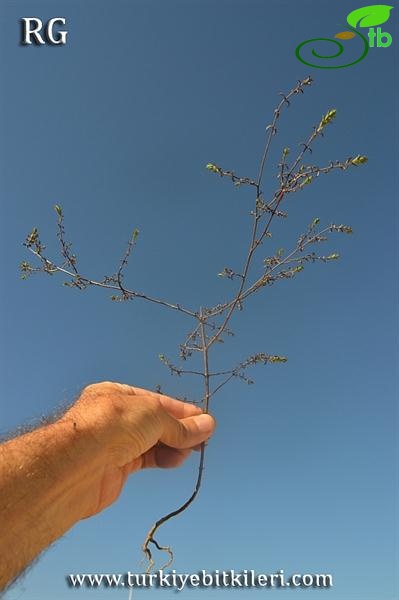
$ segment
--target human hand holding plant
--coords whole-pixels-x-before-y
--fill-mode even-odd
[[[113,382],[104,382],[91,385],[85,388],[77,402],[67,411],[61,421],[73,425],[77,432],[85,429],[98,444],[98,451],[102,459],[92,474],[92,480],[81,500],[82,505],[87,506],[85,517],[91,516],[99,512],[116,500],[120,493],[126,480],[131,473],[146,468],[173,468],[181,465],[191,452],[210,436],[215,426],[214,419],[197,406],[143,389]]]
[[[43,550],[79,521],[103,510],[117,499],[128,476],[139,469],[155,467],[167,468],[179,466],[189,455],[192,448],[204,443],[212,433],[215,425],[212,416],[203,414],[199,407],[142,389],[116,383],[104,382],[87,386],[78,399],[61,418],[50,424],[10,440],[0,446],[0,528],[2,535],[0,539],[0,590],[8,584]]]

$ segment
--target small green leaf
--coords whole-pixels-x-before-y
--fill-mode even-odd
[[[292,273],[294,274],[300,272],[304,270],[304,266],[303,265],[300,265],[296,266],[296,267],[292,269]]]
[[[371,27],[383,24],[389,19],[391,10],[394,6],[384,5],[370,5],[372,6],[361,7],[351,12],[347,17],[347,21],[352,27],[356,28],[357,26],[362,27]]]
[[[56,204],[55,203],[54,208],[57,213],[59,217],[62,217],[62,209],[60,205]]]
[[[206,169],[210,170],[212,172],[221,174],[221,169],[216,165],[212,163],[208,163],[206,166]]]
[[[322,118],[319,125],[317,129],[318,134],[324,127],[332,122],[336,116],[337,111],[335,110],[337,109],[330,109]]]
[[[135,229],[134,230],[132,234],[132,241],[135,242],[139,234],[139,230],[137,228]]]
[[[288,358],[284,356],[274,355],[269,355],[268,358],[268,362],[273,363],[283,363],[287,362]]]
[[[361,155],[357,155],[356,157],[351,160],[351,163],[357,166],[364,164],[368,162],[368,158],[365,156]]]
[[[332,224],[330,228],[331,231],[343,232],[347,234],[351,234],[354,232],[353,231],[352,227],[342,224],[340,225]]]

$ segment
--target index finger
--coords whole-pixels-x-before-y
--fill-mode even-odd
[[[179,419],[197,415],[203,412],[200,407],[188,402],[175,399],[166,395],[150,391],[146,389],[125,385],[123,385],[127,392],[141,397],[141,395],[158,399],[166,411],[172,416]]]
[[[197,415],[202,413],[203,411],[200,407],[188,402],[184,401],[177,400],[170,397],[159,394],[158,396],[160,401],[162,405],[169,414],[174,417],[178,419]]]

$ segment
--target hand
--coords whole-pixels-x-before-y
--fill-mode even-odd
[[[189,455],[192,449],[198,449],[202,443],[210,437],[215,427],[214,419],[209,415],[202,414],[202,410],[194,405],[143,389],[117,383],[105,382],[91,385],[84,389],[78,401],[69,409],[61,420],[73,426],[77,434],[81,431],[89,434],[95,441],[98,446],[98,460],[93,461],[92,475],[86,485],[81,500],[84,511],[82,518],[98,513],[117,499],[129,474],[143,468],[156,467],[167,468],[179,466]]]
[[[88,386],[75,403],[59,420],[0,444],[0,498],[5,498],[0,504],[0,590],[21,572],[38,554],[82,519],[98,513],[117,499],[129,474],[139,469],[149,467],[172,467],[180,465],[188,455],[212,434],[215,424],[213,418],[193,405],[142,389],[116,383],[105,382]]]

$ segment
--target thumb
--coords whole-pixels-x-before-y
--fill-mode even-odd
[[[165,412],[163,421],[163,432],[160,441],[169,446],[175,448],[190,448],[203,442],[208,439],[215,429],[215,421],[211,415],[207,414],[202,414],[193,416],[178,420],[172,417]]]

